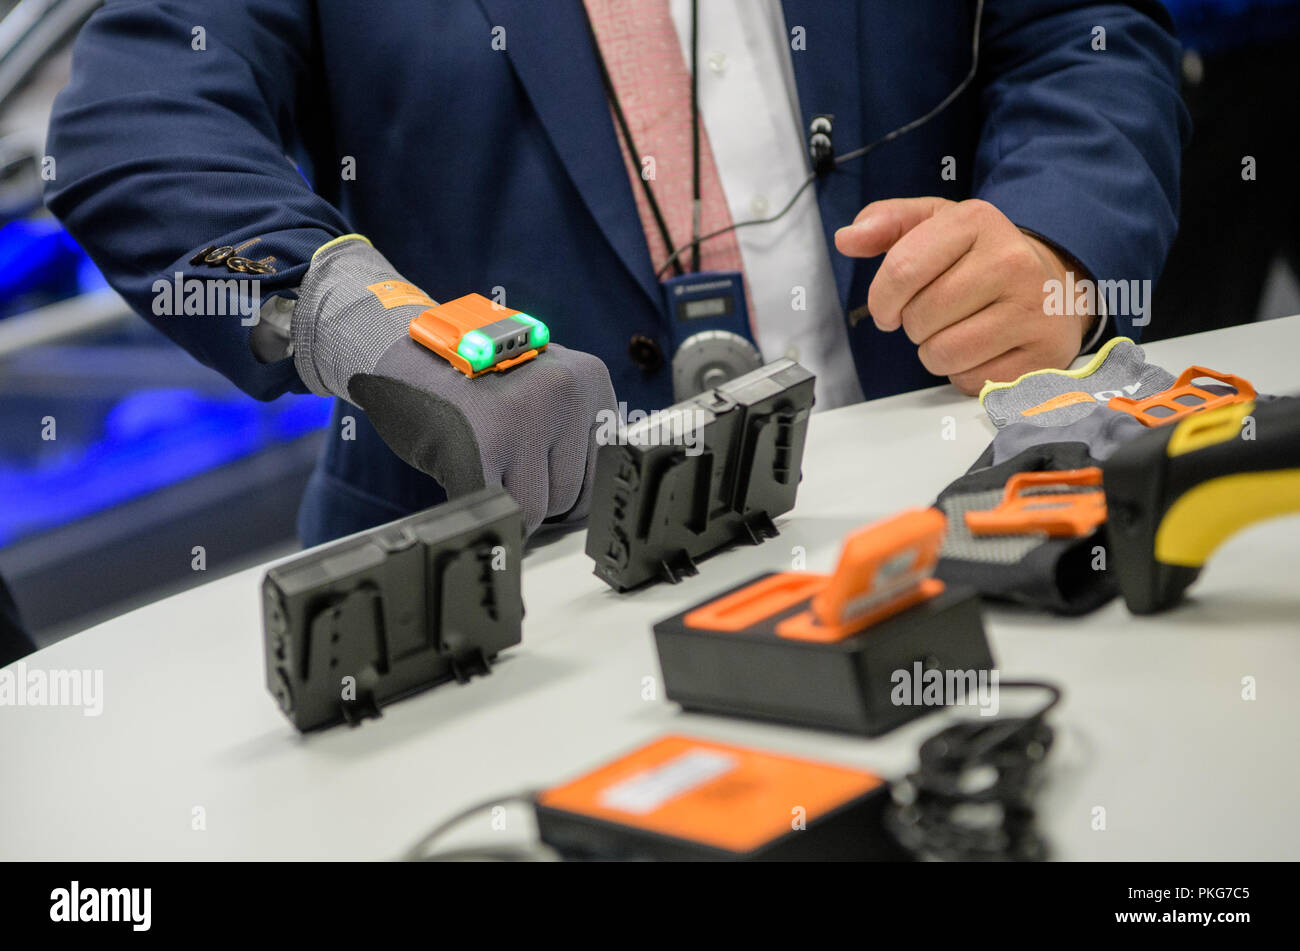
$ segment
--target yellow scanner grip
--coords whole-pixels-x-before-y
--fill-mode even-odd
[[[1219,545],[1242,528],[1260,520],[1300,512],[1300,467],[1225,475],[1199,484],[1178,498],[1166,513],[1156,533],[1154,555],[1158,562],[1189,567],[1200,567]]]

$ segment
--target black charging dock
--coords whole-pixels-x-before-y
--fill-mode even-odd
[[[936,509],[916,510],[862,530],[849,538],[833,575],[792,572],[762,575],[653,626],[667,697],[689,710],[748,717],[868,735],[882,734],[941,705],[978,702],[990,689],[993,660],[982,623],[979,598],[975,589],[945,585],[931,576],[946,521]]]

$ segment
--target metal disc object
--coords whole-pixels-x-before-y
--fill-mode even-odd
[[[678,348],[672,359],[674,401],[680,402],[758,368],[763,365],[763,358],[753,344],[740,335],[725,330],[711,330],[698,333],[686,339]]]

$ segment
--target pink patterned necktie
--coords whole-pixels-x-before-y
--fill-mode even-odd
[[[653,177],[649,181],[676,248],[687,248],[692,235],[693,205],[691,102],[691,77],[670,13],[668,0],[584,0],[615,91],[642,160],[653,159]],[[700,129],[701,235],[731,226],[732,221],[705,129]],[[622,133],[617,133],[656,274],[662,269],[670,257],[641,182],[642,170],[636,167]],[[744,265],[734,231],[701,244],[700,270],[742,271]],[[693,257],[688,249],[678,258],[687,269]]]

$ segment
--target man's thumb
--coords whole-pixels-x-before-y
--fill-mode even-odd
[[[835,236],[836,247],[843,254],[854,257],[872,257],[886,253],[903,235],[953,202],[937,196],[890,199],[873,202],[865,207],[856,217],[854,223],[838,230]]]

